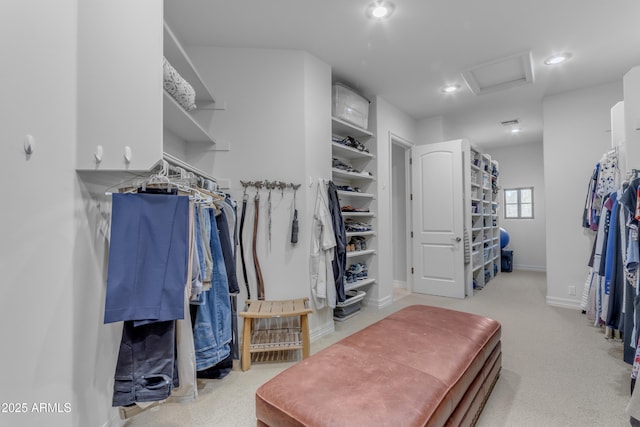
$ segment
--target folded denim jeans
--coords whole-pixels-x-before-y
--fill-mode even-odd
[[[138,402],[148,402],[165,400],[170,396],[173,388],[179,386],[178,373],[176,366],[176,360],[175,321],[156,322],[135,327],[133,321],[126,321],[123,326],[123,332],[116,366],[112,406],[128,406]]]

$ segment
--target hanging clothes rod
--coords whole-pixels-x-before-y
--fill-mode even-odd
[[[191,172],[200,177],[211,181],[217,183],[216,179],[202,171],[183,161],[177,158],[170,154],[163,152],[163,160],[167,161],[170,164],[181,168],[189,172]],[[160,162],[156,163],[156,167],[162,163]]]
[[[208,174],[183,161],[168,153],[163,152],[163,158],[157,162],[147,174],[152,174],[160,170],[161,172],[167,168],[171,171],[181,173],[182,171],[192,173],[196,178],[212,182],[214,188],[209,188],[209,190],[218,191],[218,185],[217,180]],[[135,179],[143,178],[141,174],[132,179],[128,179],[110,187],[105,192],[106,197],[112,195],[111,189],[122,185]]]

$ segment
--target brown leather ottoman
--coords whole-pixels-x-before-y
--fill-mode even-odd
[[[473,426],[498,377],[501,366],[500,324],[495,320],[480,316],[431,306],[415,305],[403,309],[336,343],[289,368],[259,387],[256,393],[256,414],[258,426],[343,426],[347,427],[400,426]]]

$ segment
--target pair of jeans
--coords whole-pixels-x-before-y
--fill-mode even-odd
[[[187,276],[189,249],[189,198],[184,196],[149,194],[123,194],[117,193],[112,195],[112,217],[104,323],[133,320],[137,326],[147,323],[180,319],[184,318],[183,294]]]
[[[225,264],[214,211],[210,208],[204,208],[203,213],[207,229],[210,234],[210,246],[213,262],[211,284],[211,289],[201,293],[202,304],[198,306],[194,328],[194,343],[196,358],[196,367],[198,371],[206,369],[216,364],[229,356],[230,352],[229,344],[232,338],[231,327],[231,313],[229,289]]]
[[[178,373],[176,367],[175,336],[175,321],[166,321],[134,326],[134,321],[125,321],[123,327],[123,331],[116,368],[112,406],[128,406],[138,402],[147,402],[164,400],[170,396],[173,388],[179,386]]]

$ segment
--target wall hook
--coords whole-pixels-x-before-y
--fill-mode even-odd
[[[24,138],[23,142],[24,150],[27,155],[29,155],[33,154],[35,147],[35,143],[34,139],[32,135],[25,135]]]

